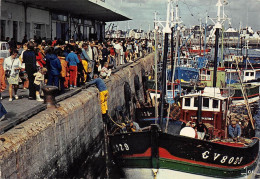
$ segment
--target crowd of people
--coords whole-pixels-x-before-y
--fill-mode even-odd
[[[73,40],[67,42],[60,39],[48,40],[36,38],[28,41],[25,35],[23,40],[21,43],[13,41],[15,39],[7,40],[10,47],[10,57],[5,58],[3,62],[0,61],[0,67],[2,64],[2,69],[4,72],[5,78],[0,78],[1,85],[0,92],[4,91],[6,86],[5,82],[7,79],[9,86],[9,101],[13,101],[13,99],[19,99],[18,89],[21,84],[24,89],[29,89],[29,94],[28,98],[33,100],[42,101],[41,94],[41,90],[44,85],[58,86],[60,93],[64,93],[66,89],[71,89],[79,87],[89,81],[93,80],[94,74],[98,74],[101,79],[107,79],[111,74],[112,70],[123,64],[132,62],[139,57],[143,57],[145,54],[153,51],[153,42],[149,40],[123,39],[125,40],[111,39],[101,42],[93,40],[77,42]]]

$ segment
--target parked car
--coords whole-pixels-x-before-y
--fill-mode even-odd
[[[0,41],[0,58],[6,58],[10,55],[9,48],[9,44],[6,42]]]

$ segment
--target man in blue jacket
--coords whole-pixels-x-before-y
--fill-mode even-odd
[[[101,78],[99,78],[97,74],[94,74],[94,81],[93,79],[90,83],[89,81],[90,86],[91,84],[95,84],[97,87],[100,93],[100,98],[101,108],[102,116],[104,123],[107,119],[107,113],[108,107],[107,102],[109,94],[105,83],[104,82]]]
[[[59,78],[61,70],[61,65],[60,61],[57,56],[54,52],[54,48],[52,47],[50,47],[50,48],[46,54],[46,58],[48,73],[48,83],[46,84],[59,87]]]
[[[231,122],[231,123],[228,128],[229,136],[230,137],[234,140],[237,141],[241,135],[241,128],[239,124],[236,124],[238,123],[234,120],[232,121]]]

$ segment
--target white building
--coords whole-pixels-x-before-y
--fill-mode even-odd
[[[0,3],[1,12],[0,10],[0,36],[2,40],[8,37],[21,42],[25,34],[28,39],[38,37],[49,39],[54,39],[54,37],[60,38],[66,40],[73,38],[76,40],[103,39],[105,34],[105,22],[129,20],[127,16],[111,7],[103,0],[30,0],[2,0]]]

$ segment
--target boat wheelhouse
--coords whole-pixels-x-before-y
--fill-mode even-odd
[[[201,120],[208,128],[211,136],[214,136],[222,138],[225,137],[225,126],[226,122],[224,116],[226,109],[226,102],[227,98],[221,96],[220,90],[219,88],[209,87],[205,87],[203,94],[202,92],[181,96],[182,100],[181,107],[181,112],[180,119],[184,122],[186,123],[190,121],[193,122],[197,122],[198,118],[197,119],[199,105],[201,105]],[[202,104],[199,104],[199,97],[203,98],[202,99]]]

